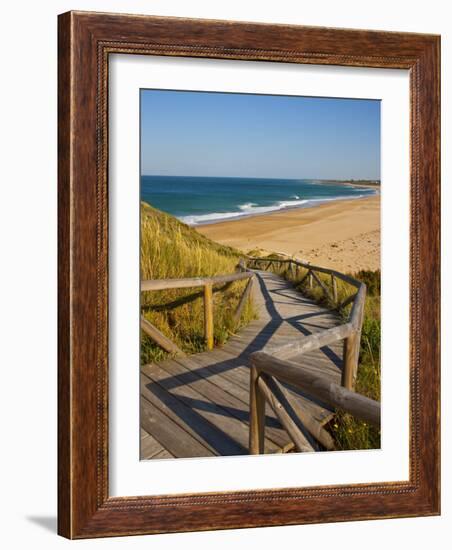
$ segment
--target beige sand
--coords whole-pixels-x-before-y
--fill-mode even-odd
[[[309,208],[288,210],[281,212],[207,225],[197,226],[197,230],[211,239],[247,252],[257,248],[265,252],[279,252],[294,256],[322,266],[335,268],[344,272],[354,272],[360,269],[380,269],[380,195],[366,198],[340,201]]]

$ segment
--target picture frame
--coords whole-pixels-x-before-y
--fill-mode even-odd
[[[440,38],[434,35],[247,23],[70,11],[59,16],[58,69],[58,234],[58,533],[68,538],[80,538],[250,527],[432,515],[440,513],[439,333],[440,263],[440,127],[439,116],[440,68]],[[339,66],[405,69],[410,72],[410,281],[410,424],[409,481],[376,483],[148,496],[109,496],[108,393],[108,247],[109,227],[108,204],[108,98],[109,56],[115,54],[156,55]]]

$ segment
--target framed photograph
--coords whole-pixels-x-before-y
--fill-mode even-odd
[[[439,514],[439,210],[440,206],[439,81],[440,37],[431,35],[78,12],[59,15],[59,284],[59,429],[59,534],[79,538],[431,515]]]

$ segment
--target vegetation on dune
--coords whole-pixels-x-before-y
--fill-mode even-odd
[[[236,269],[240,256],[238,251],[211,241],[192,228],[182,223],[172,216],[156,209],[145,203],[141,204],[141,241],[140,268],[142,280],[212,276],[233,273]],[[203,289],[199,287],[194,288],[141,292],[141,309],[143,316],[187,353],[205,351],[204,324]],[[246,280],[214,286],[214,344],[223,344],[236,329],[248,323],[254,316],[252,305],[250,301],[244,309],[238,327],[233,324],[233,313],[246,284]],[[164,359],[168,354],[162,350],[148,337],[142,331],[141,336],[141,364]]]
[[[241,254],[236,250],[212,241],[170,215],[142,203],[141,210],[141,279],[166,279],[211,276],[232,273],[236,270]],[[203,288],[191,288],[141,292],[141,309],[143,316],[188,354],[205,351]],[[380,271],[361,271],[350,275],[366,283],[367,288],[356,391],[376,400],[380,399]],[[238,281],[233,283],[215,285],[214,290],[214,340],[216,345],[221,345],[235,332],[255,317],[253,305],[250,301],[244,309],[238,325],[234,325],[233,314],[247,281]],[[380,432],[368,424],[339,411],[328,426],[335,439],[337,448],[342,450],[380,448]],[[314,284],[313,288],[309,287],[308,279],[300,283],[307,271],[301,268],[297,276],[284,263],[281,269],[274,263],[270,269],[290,280],[304,294],[329,307],[335,307],[325,297],[321,288]],[[141,364],[162,360],[169,355],[142,332],[141,337]],[[351,294],[352,288],[346,283],[337,279],[338,298],[339,303]],[[330,285],[330,275],[318,274],[326,284]],[[248,254],[257,256],[266,255],[263,251],[255,250]],[[345,318],[350,313],[350,304],[342,312]],[[265,257],[285,259],[277,254]]]
[[[366,284],[367,290],[362,330],[359,363],[355,391],[377,401],[381,400],[380,342],[381,338],[380,297],[380,270],[375,271],[361,271],[351,275]],[[331,425],[339,449],[371,449],[380,448],[380,430],[363,421],[358,420],[347,414],[338,411]]]
[[[380,342],[381,328],[380,305],[380,270],[373,271],[362,270],[356,273],[350,273],[349,275],[365,283],[367,288],[361,339],[359,362],[355,391],[372,399],[380,401],[381,372],[380,367]],[[341,450],[364,449],[374,449],[380,447],[380,430],[341,411],[337,411],[335,416],[328,426],[335,439],[337,448]],[[307,278],[300,286],[300,282],[308,270],[300,269],[297,277],[284,263],[282,268],[277,267],[278,263],[273,265],[270,269],[291,281],[303,294],[328,307],[336,307],[325,296],[321,288],[315,284],[310,288]],[[337,279],[338,299],[339,303],[349,296],[353,289],[346,283]],[[329,287],[332,280],[328,274],[316,273]],[[350,314],[351,304],[340,313],[346,318]],[[265,257],[277,259],[286,259],[288,258],[274,254]]]

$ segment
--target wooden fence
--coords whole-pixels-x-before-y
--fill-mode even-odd
[[[213,333],[214,322],[213,299],[213,285],[249,279],[234,313],[235,323],[239,320],[244,306],[249,298],[256,270],[275,268],[280,271],[284,268],[298,286],[306,281],[311,289],[317,284],[330,304],[338,311],[344,311],[347,306],[352,305],[343,323],[320,332],[298,338],[250,355],[250,454],[261,454],[264,448],[265,404],[269,404],[299,451],[313,450],[302,430],[306,430],[327,450],[334,450],[334,442],[330,434],[292,399],[281,384],[287,383],[335,408],[339,408],[378,427],[380,420],[380,404],[353,391],[357,373],[366,291],[366,284],[335,270],[292,259],[247,257],[239,262],[238,272],[221,276],[178,279],[146,280],[141,283],[141,292],[185,288],[204,287],[204,319],[207,348],[211,350],[214,344]],[[290,360],[295,356],[344,340],[341,386],[320,375],[309,372]],[[146,334],[165,351],[178,355],[185,355],[176,345],[142,316],[141,327]],[[338,298],[338,279],[353,289],[351,294],[340,302]]]
[[[237,323],[240,319],[242,311],[250,294],[254,277],[254,273],[242,265],[244,264],[239,264],[239,272],[231,274],[209,277],[203,277],[176,279],[167,279],[145,280],[141,282],[141,291],[156,291],[170,289],[174,289],[203,287],[204,291],[204,317],[205,335],[207,347],[210,351],[214,346],[214,322],[213,299],[213,289],[214,285],[248,279],[248,282],[241,297],[234,313],[234,321]],[[168,338],[145,318],[141,315],[141,329],[160,347],[166,351],[180,356],[184,354],[177,345]]]
[[[314,348],[314,342],[319,341],[319,347],[330,344],[338,340],[344,340],[344,364],[342,374],[342,385],[348,389],[353,389],[355,384],[357,372],[366,292],[366,285],[361,281],[332,269],[316,266],[309,263],[294,259],[283,259],[247,257],[246,262],[248,267],[256,269],[267,269],[272,266],[280,269],[285,266],[297,284],[302,284],[308,279],[309,288],[313,288],[314,283],[320,287],[324,295],[333,306],[339,311],[352,304],[347,320],[343,324],[307,338],[302,338],[291,343],[286,344],[280,348],[278,354],[279,358],[287,358],[296,353],[302,353]],[[354,289],[352,293],[340,303],[338,300],[337,279],[341,280]],[[319,273],[328,275],[329,284],[320,278]],[[300,279],[299,275],[301,269],[307,270]]]
[[[264,449],[265,425],[265,402],[269,404],[294,443],[297,450],[301,452],[312,449],[303,432],[303,427],[329,451],[335,447],[330,435],[320,424],[302,410],[296,410],[279,383],[286,382],[308,394],[335,408],[340,409],[379,428],[380,422],[380,403],[334,383],[327,378],[300,368],[298,364],[287,361],[265,352],[256,352],[250,355],[251,366],[250,381],[250,441],[249,446],[250,454],[262,454]],[[313,346],[318,346],[316,341]]]
[[[251,368],[250,377],[250,454],[262,454],[264,447],[265,413],[265,403],[269,404],[299,451],[308,451],[313,449],[304,433],[305,429],[327,450],[334,450],[334,443],[329,433],[317,422],[295,403],[283,389],[282,383],[288,383],[309,395],[322,401],[332,407],[341,409],[376,426],[380,426],[380,403],[353,392],[357,373],[366,291],[365,284],[351,277],[334,270],[317,266],[295,259],[258,258],[247,257],[247,265],[255,269],[268,269],[273,266],[281,271],[285,266],[295,283],[301,284],[307,281],[312,290],[314,283],[318,285],[329,302],[339,311],[352,304],[351,309],[344,323],[332,328],[275,346],[271,350],[254,352],[250,357]],[[294,356],[308,352],[344,339],[343,365],[341,386],[326,378],[303,369],[288,359]],[[353,292],[341,302],[338,301],[337,279],[353,287]],[[329,285],[319,274],[328,275]],[[300,269],[306,270],[300,279]]]

